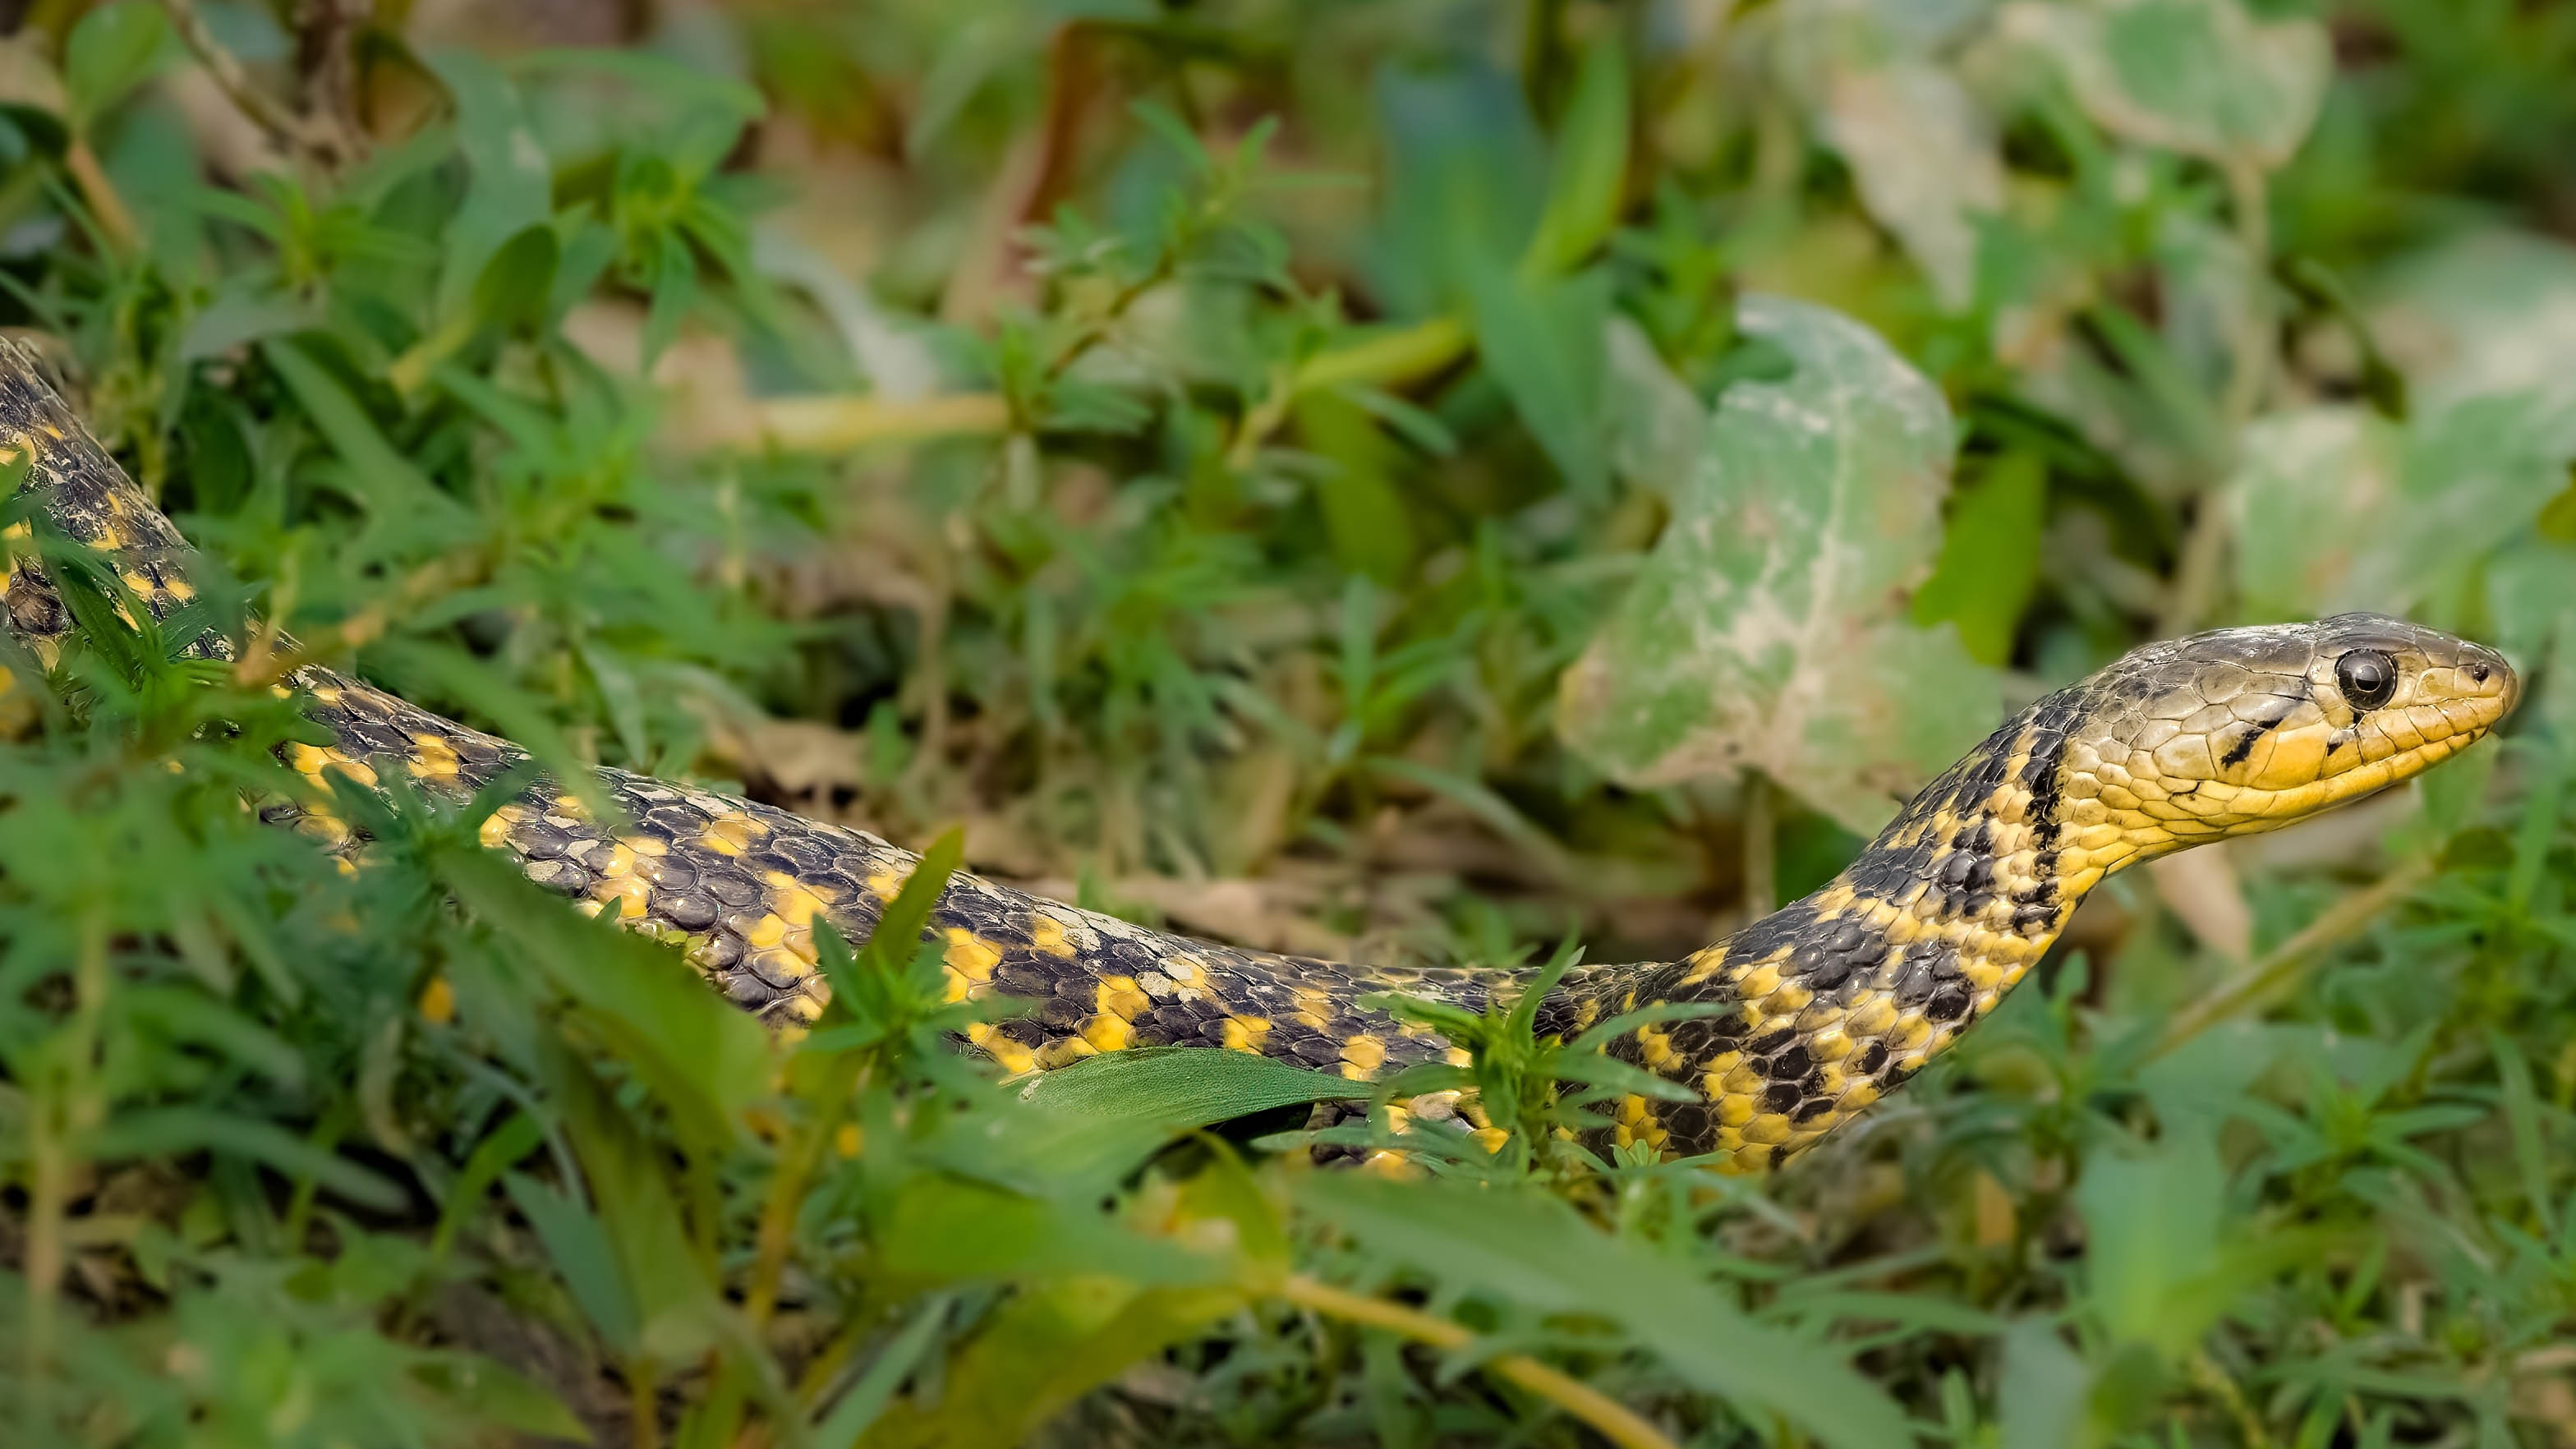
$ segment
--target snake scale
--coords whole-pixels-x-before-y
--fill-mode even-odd
[[[1775,1167],[1892,1092],[1986,1013],[2038,962],[2085,894],[2112,872],[2175,849],[2288,825],[2412,777],[2490,732],[2516,703],[2517,677],[2496,652],[2398,619],[2354,613],[2317,622],[2222,630],[2142,647],[2081,682],[2036,701],[1920,791],[1850,866],[1821,889],[1680,962],[1584,968],[1541,1003],[1540,1030],[1568,1035],[1611,1015],[1663,1001],[1717,1002],[1725,1011],[1622,1034],[1613,1054],[1698,1090],[1688,1103],[1625,1098],[1614,1139],[1749,1172]],[[1150,1043],[1245,1050],[1365,1081],[1411,1063],[1464,1055],[1427,1029],[1359,1004],[1365,994],[1393,988],[1479,1010],[1497,976],[1462,970],[1391,971],[1250,951],[1168,934],[959,874],[932,917],[952,999],[1002,993],[1035,1001],[1033,1012],[971,1029],[972,1044],[1014,1075]],[[482,839],[578,908],[671,943],[725,997],[776,1022],[812,1020],[826,1000],[811,929],[819,918],[862,940],[917,858],[873,836],[687,785],[601,768],[598,781],[622,819],[599,820],[553,783],[534,784],[481,823]],[[42,379],[32,354],[0,343],[0,447],[33,457],[26,482],[55,526],[92,550],[158,615],[191,599],[189,546]],[[281,684],[336,742],[292,747],[290,762],[317,786],[304,806],[268,806],[270,815],[338,846],[349,836],[328,800],[398,773],[454,800],[525,760],[525,752],[318,665]],[[50,667],[76,626],[18,524],[3,596],[10,628]]]

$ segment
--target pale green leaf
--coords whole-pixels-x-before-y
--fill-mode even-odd
[[[84,1154],[97,1158],[151,1157],[207,1151],[224,1153],[264,1164],[289,1179],[309,1179],[347,1201],[380,1211],[397,1210],[408,1203],[406,1192],[379,1175],[269,1121],[189,1106],[140,1108],[120,1114],[81,1143]]]
[[[1950,415],[1940,392],[1864,326],[1821,307],[1752,295],[1740,307],[1742,331],[1785,352],[1795,370],[1780,382],[1740,382],[1725,391],[1708,428],[1702,458],[1672,500],[1672,517],[1634,585],[1561,683],[1559,730],[1598,769],[1641,788],[1758,768],[1849,828],[1874,831],[1904,795],[1992,726],[2001,713],[1997,675],[1974,662],[1951,629],[1922,630],[1905,619],[1905,591],[1925,577],[1937,551],[1953,441]]]
[[[63,76],[70,120],[75,129],[87,129],[150,75],[169,38],[168,24],[160,6],[149,0],[116,0],[88,11],[73,28],[65,46]]]
[[[480,277],[486,264],[508,239],[550,218],[552,210],[552,167],[514,85],[490,62],[466,50],[433,46],[422,59],[445,86],[455,106],[458,143],[470,172],[466,196],[446,228],[437,309],[443,315],[453,312]]]
[[[1980,215],[2000,212],[2005,198],[2005,172],[1993,122],[1949,67],[1934,61],[1905,6],[1806,3],[1785,11],[1784,66],[1827,142],[1844,157],[1864,207],[1901,242],[1928,278],[1941,305],[1956,310],[1971,302],[1976,279]]]
[[[1998,1396],[2002,1412],[2001,1449],[2078,1449],[2101,1441],[2087,1413],[2092,1391],[2092,1372],[2046,1320],[2032,1318],[2019,1321],[2004,1335],[2003,1370]]]
[[[2025,0],[2006,8],[2003,29],[2053,56],[2077,102],[2096,123],[2130,140],[2222,163],[2276,169],[2296,151],[2316,119],[2332,69],[2332,47],[2324,24],[2307,16],[2259,21],[2237,0],[2106,0],[2093,4],[2043,5]]]
[[[2351,404],[2316,406],[2260,420],[2244,435],[2239,468],[2227,486],[2240,586],[2248,611],[2263,618],[2311,616],[2360,609],[2406,614],[2436,597],[2449,597],[2488,555],[2527,529],[2542,507],[2565,486],[2566,414],[2529,395],[2506,393],[2470,398],[2400,426]]]
[[[2392,362],[2405,373],[2414,403],[2422,410],[2437,411],[2467,397],[2518,391],[2576,411],[2576,248],[2554,239],[2500,230],[2471,233],[2413,256],[2391,269],[2371,290],[2370,315],[2376,336]]]
[[[586,1444],[595,1442],[587,1427],[554,1395],[508,1367],[477,1353],[442,1354],[414,1370],[413,1377],[442,1398],[487,1424],[537,1438]]]
[[[1500,384],[1527,429],[1576,492],[1597,496],[1607,489],[1607,465],[1599,421],[1603,330],[1609,311],[1610,277],[1599,269],[1561,280],[1532,283],[1498,266],[1479,264],[1469,268],[1468,289],[1480,360]]]
[[[2047,483],[2045,463],[2034,453],[2011,453],[1996,461],[1971,485],[1963,488],[1953,509],[1935,570],[1914,597],[1912,618],[1927,628],[1947,621],[1956,628],[1963,645],[1982,664],[1999,667],[2008,663],[2019,621],[2037,581],[2041,535],[2046,521]]]
[[[2177,1350],[2197,1335],[2198,1325],[2176,1320],[2176,1289],[2216,1267],[2221,1251],[2223,1173],[2213,1138],[2205,1131],[2176,1131],[2149,1150],[2131,1152],[2108,1146],[2089,1154],[2075,1198],[2088,1233],[2087,1296],[2092,1310],[2116,1341],[2138,1340]]]
[[[1609,465],[1627,483],[1672,499],[1680,496],[1698,467],[1705,446],[1709,420],[1708,411],[1691,389],[1667,367],[1642,327],[1624,314],[1613,314],[1604,331],[1604,359],[1607,381],[1601,400]]]
[[[2486,601],[2496,632],[2494,642],[2508,654],[2535,692],[2526,706],[2568,741],[2576,741],[2576,547],[2544,539],[2524,539],[2500,552],[2486,567]]]
[[[1348,1097],[1366,1090],[1336,1075],[1310,1071],[1249,1053],[1175,1047],[1134,1049],[1099,1055],[1035,1079],[1022,1095],[1033,1104],[1062,1115],[1134,1121],[1175,1130],[1208,1126],[1289,1105]]]
[[[1412,562],[1416,544],[1411,519],[1395,477],[1403,455],[1365,409],[1337,392],[1310,392],[1299,398],[1294,413],[1304,443],[1330,466],[1314,483],[1336,564],[1345,570],[1389,585],[1400,581]]]
[[[464,527],[466,512],[395,448],[335,376],[292,339],[273,336],[260,344],[260,351],[344,463],[335,478],[348,495],[381,520],[398,520],[410,526]]]

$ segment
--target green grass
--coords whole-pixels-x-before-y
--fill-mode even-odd
[[[1667,959],[1832,874],[1891,797],[2000,710],[2173,628],[2378,606],[2501,644],[2532,687],[2511,733],[2376,812],[2319,824],[2238,859],[2243,886],[2115,881],[2062,952],[1948,1059],[1775,1181],[1526,1147],[1593,1079],[1510,1017],[1456,1024],[1513,1145],[1428,1152],[1412,1181],[1311,1169],[1304,1106],[1333,1084],[1235,1055],[1113,1057],[1022,1092],[947,1045],[966,1017],[888,943],[833,955],[834,1011],[800,1042],[771,1041],[661,948],[577,918],[476,847],[471,806],[407,799],[364,810],[378,846],[355,874],[239,803],[302,785],[270,752],[303,727],[253,680],[176,657],[169,631],[105,631],[50,670],[10,650],[0,749],[0,1441],[91,1445],[884,1444],[1657,1443],[1703,1446],[2551,1446],[2576,1437],[2576,857],[2565,836],[2576,709],[2576,261],[2544,238],[2571,226],[2565,16],[2500,0],[2142,0],[2110,7],[1444,5],[798,6],[676,12],[624,49],[547,49],[433,14],[298,35],[263,4],[37,4],[0,90],[0,319],[46,351],[101,435],[207,553],[206,619],[240,636],[272,620],[331,661],[538,751],[708,781],[869,828],[972,867],[1251,944],[1414,962]],[[1710,623],[1794,616],[1854,645],[1733,658],[1632,625],[1647,596]],[[1762,429],[1790,406],[1844,409],[1811,454]],[[2246,960],[2185,924],[2242,897]],[[1793,562],[1834,548],[1865,562],[1820,591]],[[205,44],[242,63],[234,102],[195,71]],[[1382,1111],[1325,1135],[1361,1149],[1388,1139]]]

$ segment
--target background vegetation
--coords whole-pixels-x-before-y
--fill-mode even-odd
[[[919,845],[956,823],[974,868],[1187,929],[1296,950],[1509,964],[1581,939],[1594,960],[1676,954],[1828,876],[1904,790],[2019,701],[2179,628],[2376,606],[2502,643],[2534,690],[2509,739],[2368,810],[2106,888],[2041,976],[1911,1090],[1773,1182],[1465,1149],[1400,1181],[1309,1167],[1305,1080],[1239,1057],[1138,1058],[1022,1093],[943,1045],[962,1019],[897,951],[835,962],[835,1013],[801,1042],[772,1042],[655,947],[570,915],[475,849],[472,809],[410,800],[369,811],[377,862],[353,874],[239,802],[297,786],[268,751],[297,728],[252,674],[175,661],[165,630],[10,667],[0,722],[0,1430],[12,1444],[175,1445],[1272,1443],[2117,1446],[2576,1444],[2576,860],[2563,839],[2576,704],[2576,251],[2576,8],[2502,0],[1677,0],[754,3],[32,3],[0,56],[0,313],[59,367],[99,432],[209,553],[210,619],[282,623],[323,656],[540,750],[720,782]],[[1497,1046],[1488,1091],[1531,1086]]]

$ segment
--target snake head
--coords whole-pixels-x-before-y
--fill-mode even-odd
[[[2093,696],[2068,742],[2060,819],[2075,835],[2100,840],[2107,865],[2225,836],[2277,829],[2401,782],[2462,750],[2499,724],[2518,701],[2519,680],[2501,654],[2474,643],[2384,615],[2346,614],[2311,623],[2213,631],[2142,649],[2078,689]]]

